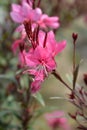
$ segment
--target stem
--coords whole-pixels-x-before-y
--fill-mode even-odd
[[[73,91],[75,88],[75,80],[74,82],[75,75],[76,63],[75,56],[76,58],[76,51],[75,53],[76,50],[75,41],[73,41],[73,46],[74,44],[73,51]]]
[[[45,36],[43,46],[45,49],[47,37],[47,33],[46,31]]]
[[[54,70],[52,74],[62,83],[71,91],[73,91],[67,84],[66,82],[65,84],[65,82],[58,73]]]
[[[73,91],[75,88],[76,76],[75,71],[76,73],[76,41],[78,37],[78,34],[77,33],[73,33],[72,35],[73,41]]]
[[[73,93],[74,93],[77,98],[79,98],[79,96],[73,91],[74,90],[70,88],[67,84],[66,82],[65,84],[65,82],[58,73],[54,70],[52,74],[62,83]],[[83,109],[75,103],[73,102],[74,105],[81,110]]]
[[[75,63],[76,51],[76,47],[74,42],[73,54],[73,73],[74,75],[75,67],[76,63]]]
[[[39,8],[41,1],[42,0],[38,0],[37,8],[38,6]]]
[[[35,9],[35,1],[37,0],[33,0],[32,4],[33,2],[33,9]]]
[[[29,86],[27,90],[26,89],[26,94],[22,103],[22,126],[23,130],[27,130],[28,128],[29,121],[31,118],[32,117],[29,109],[29,104],[31,96],[30,86],[31,82],[30,80],[29,85]]]

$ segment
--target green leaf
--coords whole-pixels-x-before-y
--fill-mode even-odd
[[[51,100],[57,99],[60,100],[67,100],[67,99],[63,97],[57,97],[59,96],[55,97],[50,97]]]
[[[45,106],[45,103],[42,96],[38,91],[35,95],[32,96],[43,106]]]
[[[20,120],[22,119],[21,114],[20,112],[16,111],[12,111],[12,114],[16,116],[14,117],[18,117],[16,118]]]
[[[75,88],[77,79],[79,70],[80,64],[81,64],[83,60],[82,59],[78,65],[77,65],[73,74],[73,91]]]
[[[79,70],[79,64],[76,66],[73,76],[74,74],[73,79],[73,91],[75,88],[76,83]]]

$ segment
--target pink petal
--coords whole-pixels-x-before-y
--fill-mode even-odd
[[[24,29],[24,25],[22,24],[18,26],[15,31],[19,32],[23,32],[21,31]]]
[[[64,49],[66,46],[66,40],[62,41],[58,43],[57,43],[55,55],[56,54],[60,53],[63,49],[64,51]]]
[[[27,17],[30,12],[31,14],[32,9],[29,5],[28,3],[24,2],[23,1],[22,11],[24,16]]]
[[[17,12],[19,13],[21,9],[21,6],[17,4],[12,4],[12,11]]]
[[[21,23],[23,22],[23,16],[22,18],[21,14],[19,14],[16,12],[11,12],[10,14],[12,19],[13,19],[14,22]]]
[[[22,43],[22,41],[23,40],[19,39],[15,41],[14,42],[12,45],[12,49],[14,53],[15,54],[18,48],[20,43]]]
[[[40,30],[39,33],[38,37],[39,41],[39,44],[42,48],[43,46],[43,45],[45,37],[45,32]]]
[[[50,58],[47,60],[47,62],[46,66],[49,72],[55,69],[56,68],[56,64],[54,59]]]
[[[32,82],[31,87],[31,92],[34,93],[38,92],[40,90],[41,86],[41,81],[37,80],[36,80]]]

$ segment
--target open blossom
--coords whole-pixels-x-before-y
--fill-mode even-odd
[[[22,23],[26,20],[36,21],[39,20],[40,17],[42,13],[40,8],[37,8],[33,9],[28,3],[24,1],[23,3],[22,1],[22,5],[14,4],[12,4],[12,10],[10,14],[14,22],[21,23]]]
[[[25,55],[25,57],[26,65],[32,69],[29,69],[28,71],[29,73],[35,76],[34,81],[34,83],[30,85],[35,86],[37,89],[37,85],[39,84],[39,87],[44,80],[46,76],[47,77],[49,72],[51,72],[54,68],[55,70],[56,64],[54,60],[51,56],[51,55],[46,48],[41,48],[43,47],[39,46],[30,54],[30,53]],[[36,86],[35,85],[36,82]]]
[[[52,31],[48,32],[47,37],[43,31],[40,31],[38,37],[38,45],[37,43],[36,48],[31,48],[28,52],[24,53],[25,62],[27,67],[29,68],[27,69],[29,70],[25,71],[34,76],[34,80],[32,84],[32,89],[35,85],[35,82],[37,87],[38,85],[37,89],[38,87],[39,89],[41,84],[48,75],[50,73],[55,69],[56,69],[56,67],[55,56],[59,53],[64,49],[66,45],[66,41],[58,42],[56,42],[54,35],[54,33]],[[36,93],[36,88],[35,91]]]
[[[45,43],[45,47],[44,44],[44,40],[45,36],[43,35],[44,37],[44,38],[42,37],[41,39],[41,35],[44,34],[44,32],[41,32],[41,34],[39,34],[38,39],[39,45],[37,45],[35,49],[32,49],[32,51],[27,52],[25,56],[26,63],[27,67],[28,65],[29,67],[34,69],[34,67],[37,71],[42,70],[43,70],[43,73],[46,77],[47,75],[47,74],[56,68],[56,66],[55,59],[54,59],[56,55],[62,51],[65,47],[66,45],[66,41],[58,42],[56,42],[54,38],[54,34],[51,30],[47,35],[47,37]]]
[[[56,111],[49,113],[45,114],[45,117],[47,121],[49,126],[53,129],[60,128],[63,130],[71,130],[67,120],[64,116],[64,112],[60,111]]]
[[[47,16],[49,15],[44,14],[40,17],[40,21],[39,19],[38,23],[40,26],[40,27],[44,28],[49,27],[55,29],[57,29],[59,26],[60,25],[58,21],[60,19],[56,16],[52,17]]]

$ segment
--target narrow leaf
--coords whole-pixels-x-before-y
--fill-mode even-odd
[[[73,89],[74,91],[75,87],[78,75],[80,65],[83,61],[82,59],[78,65],[77,65],[73,74]]]
[[[41,94],[39,92],[34,95],[32,96],[43,106],[45,106],[45,103]]]
[[[66,100],[66,98],[62,97],[50,97],[50,99],[57,99],[62,100]]]

